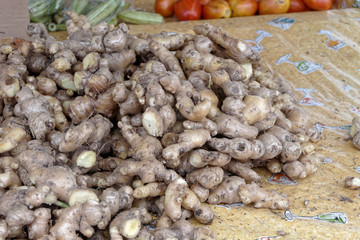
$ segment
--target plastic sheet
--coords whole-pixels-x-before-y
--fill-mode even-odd
[[[333,8],[339,8],[337,9],[343,8],[341,9],[348,8],[360,8],[360,1],[358,0],[336,0],[334,3]]]

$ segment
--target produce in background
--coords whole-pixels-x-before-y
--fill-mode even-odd
[[[174,5],[174,11],[175,15],[179,21],[198,20],[201,18],[202,11],[202,7],[199,1],[197,0],[178,0]]]
[[[163,23],[164,21],[163,17],[159,14],[140,11],[134,10],[132,4],[125,4],[125,0],[113,0],[107,1],[101,0],[97,0],[97,4],[96,2],[78,0],[74,0],[70,9],[78,14],[84,14],[92,26],[100,22],[104,21],[109,24],[117,25],[119,20],[129,23],[134,24],[148,24]],[[91,6],[95,4],[95,7]]]
[[[290,0],[259,0],[259,13],[260,15],[267,14],[278,14],[285,13],[289,10],[290,6]]]
[[[332,6],[334,1],[332,0],[303,0],[306,5],[307,6],[311,9],[320,11],[327,10],[331,9]]]
[[[110,25],[117,25],[119,20],[133,24],[148,24],[163,23],[164,21],[163,17],[159,14],[133,10],[130,4],[125,4],[125,0],[111,0],[107,1],[103,0],[76,0],[72,1],[71,5],[67,6],[65,4],[62,0],[45,0],[41,1],[29,1],[30,18],[31,22],[41,22],[46,25],[49,31],[66,31],[66,26],[65,22],[68,18],[64,13],[65,10],[72,11],[77,14],[81,14],[85,16],[90,25],[94,25],[100,22],[104,21]],[[84,17],[78,17],[73,21],[78,22],[84,22]]]
[[[42,1],[34,0],[30,0],[28,1],[28,5],[30,16],[30,21],[33,22],[41,22],[45,24],[51,22],[52,22],[52,16],[63,8],[63,1],[61,0],[46,0]]]
[[[121,11],[124,4],[124,0],[111,0],[107,1],[101,0],[73,0],[70,6],[65,6],[65,1],[61,0],[43,0],[39,1],[29,1],[28,4],[30,15],[30,22],[40,22],[47,25],[49,31],[57,31],[66,30],[65,22],[67,18],[63,15],[65,10],[71,10],[79,14],[84,14],[92,25],[96,24],[102,21],[109,23],[117,24],[117,14]]]
[[[256,14],[258,9],[258,0],[230,0],[228,1],[232,11],[232,15],[230,16],[234,17],[251,16]]]
[[[34,0],[28,0],[28,6],[30,17],[30,22],[40,22],[48,26],[48,30],[51,31],[62,30],[66,30],[65,23],[65,19],[62,12],[64,8],[64,4],[62,0],[44,0],[40,1]]]
[[[333,5],[334,0],[225,0],[202,0],[204,1],[196,0],[197,1],[180,0],[176,1],[172,0],[156,0],[155,2],[154,11],[165,17],[172,17],[172,11],[175,11],[174,5],[178,3],[175,14],[180,21],[193,20],[198,20],[200,15],[204,19],[215,19],[228,18],[228,6],[230,6],[231,13],[231,17],[237,17],[269,14],[277,14],[318,10],[329,10]],[[183,17],[190,13],[191,17]]]
[[[178,1],[176,0],[156,0],[155,3],[154,9],[155,13],[157,13],[163,16],[164,17],[171,17],[174,13],[174,4]]]
[[[92,7],[92,10],[87,12],[86,17],[91,25],[95,25],[96,24],[104,21],[108,23],[112,21],[113,19],[117,19],[117,14],[121,11],[123,6],[125,5],[124,0],[108,0],[106,1],[102,1],[98,3],[95,7]],[[116,20],[115,24],[116,26],[117,22]],[[82,1],[80,0],[75,0],[78,1]],[[86,8],[83,10],[86,11]],[[89,6],[91,6],[90,3]]]
[[[73,0],[71,5],[70,9],[78,14],[80,14],[84,13],[85,10],[88,6],[89,8],[90,0]]]
[[[206,5],[210,0],[199,0],[200,4],[202,5]]]
[[[260,56],[252,50],[248,43],[231,37],[223,29],[207,24],[194,26],[195,34],[167,33],[130,35],[128,26],[122,22],[117,28],[104,22],[94,26],[72,11],[68,23],[69,39],[60,42],[49,36],[43,23],[31,24],[26,28],[31,41],[12,38],[0,40],[0,216],[0,238],[69,239],[93,238],[132,239],[176,238],[215,239],[215,235],[209,227],[194,228],[187,219],[192,217],[202,224],[211,224],[215,216],[208,204],[242,202],[258,208],[289,209],[289,200],[285,194],[260,188],[262,178],[256,173],[256,168],[265,167],[272,171],[285,171],[293,177],[303,178],[315,172],[318,159],[312,153],[309,141],[319,141],[319,134],[315,129],[308,113],[297,105],[291,85],[260,61]]]
[[[232,11],[230,7],[228,2],[224,0],[211,0],[213,1],[209,1],[205,6],[204,4],[202,11],[202,15],[204,19],[213,19],[226,18],[230,18],[232,13]]]
[[[124,22],[134,24],[156,24],[163,23],[165,22],[163,16],[159,14],[155,13],[146,12],[142,11],[130,10],[125,9],[125,10],[120,11],[117,15],[118,18]]]
[[[294,12],[298,12],[309,11],[310,10],[305,4],[303,1],[304,0],[290,0],[290,7],[288,11],[290,13]]]

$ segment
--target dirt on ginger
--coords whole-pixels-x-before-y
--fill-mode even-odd
[[[271,173],[283,171],[293,178],[303,178],[317,171],[318,162],[312,142],[319,141],[319,134],[314,127],[309,114],[297,105],[290,84],[260,60],[260,55],[254,52],[249,44],[227,34],[222,28],[206,24],[193,27],[195,34],[167,33],[131,35],[128,25],[108,26],[105,22],[92,26],[85,17],[68,11],[68,39],[59,42],[46,32],[46,27],[39,23],[31,23],[26,29],[30,40],[10,38],[0,40],[0,239],[135,239],[217,239],[210,225],[216,217],[209,204],[236,203],[253,204],[254,208],[289,209],[289,200],[285,194],[261,188],[262,176],[257,173],[259,167],[266,167]],[[357,124],[358,119],[354,119],[351,135],[354,141],[359,137]],[[349,188],[356,189],[357,179],[349,178],[345,183]],[[191,223],[194,219],[202,226],[194,227]]]

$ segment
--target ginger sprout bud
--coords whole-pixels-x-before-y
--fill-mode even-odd
[[[93,167],[96,161],[96,153],[93,151],[82,151],[78,157],[77,156],[76,163],[79,168],[80,167],[89,168]]]
[[[64,58],[58,58],[54,60],[51,65],[52,65],[52,67],[56,69],[58,71],[63,72],[68,70],[71,69],[71,64],[68,59]]]
[[[97,196],[93,191],[82,189],[77,189],[72,192],[70,197],[69,200],[69,206],[73,206],[77,203],[84,203],[89,200],[94,200],[98,202],[99,202],[99,200]]]

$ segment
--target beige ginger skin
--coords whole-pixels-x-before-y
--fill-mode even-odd
[[[320,139],[308,113],[297,104],[290,84],[260,60],[260,55],[254,52],[248,44],[227,34],[222,28],[205,23],[194,27],[194,34],[177,33],[139,34],[133,36],[125,22],[115,26],[102,23],[92,26],[85,17],[68,11],[68,39],[59,42],[48,34],[42,23],[31,23],[26,30],[30,40],[14,38],[0,39],[0,239],[107,239],[217,239],[210,226],[216,217],[211,205],[241,202],[257,208],[286,209],[290,207],[286,194],[261,188],[263,177],[258,170],[264,167],[274,174],[283,171],[292,178],[304,178],[315,173],[319,164],[314,143]],[[345,184],[348,188],[358,189],[357,178],[346,178]],[[358,134],[357,117],[350,134],[355,146]],[[193,224],[194,220],[200,223],[196,228]]]

